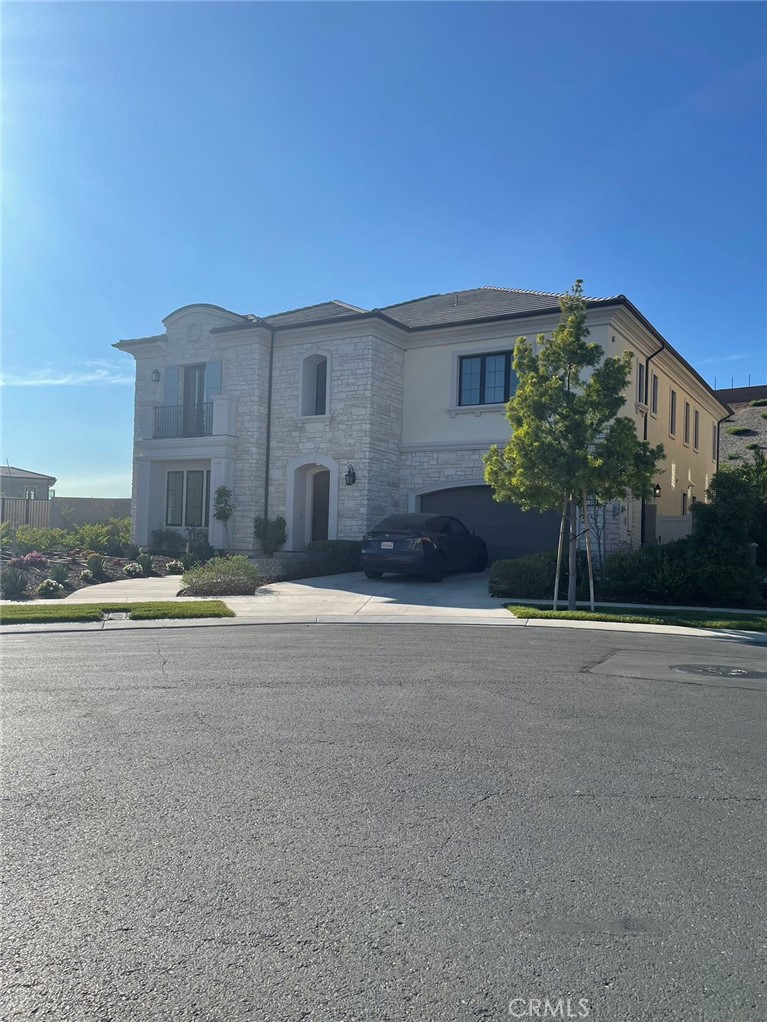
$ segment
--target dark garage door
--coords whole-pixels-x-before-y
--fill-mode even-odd
[[[495,502],[489,486],[469,486],[438,491],[422,495],[420,499],[422,512],[434,512],[453,515],[484,539],[488,548],[490,560],[518,557],[528,553],[557,548],[560,518],[558,513],[523,512],[516,504]]]

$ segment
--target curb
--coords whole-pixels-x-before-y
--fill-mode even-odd
[[[535,619],[516,619],[509,611],[507,620],[496,617],[484,619],[459,617],[446,618],[433,615],[401,616],[370,615],[365,617],[336,615],[286,615],[267,619],[242,616],[233,619],[205,618],[180,620],[79,622],[39,624],[0,624],[0,635],[15,635],[126,631],[150,629],[263,626],[320,626],[324,625],[419,626],[430,625],[495,628],[557,628],[623,632],[656,635],[673,635],[679,637],[715,639],[721,641],[739,641],[757,645],[767,645],[767,633],[742,630],[728,630],[700,629],[671,625],[648,625],[631,623]]]

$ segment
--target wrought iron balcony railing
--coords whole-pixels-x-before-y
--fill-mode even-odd
[[[154,419],[153,438],[198,437],[212,435],[213,405],[212,401],[203,403],[162,406],[155,406],[154,411]]]

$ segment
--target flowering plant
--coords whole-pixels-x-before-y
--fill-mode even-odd
[[[60,598],[64,593],[64,586],[52,579],[45,579],[37,588],[37,594],[43,598]]]
[[[182,574],[184,571],[184,565],[182,561],[175,559],[167,562],[166,567],[167,574]]]
[[[136,562],[129,562],[124,567],[124,573],[127,577],[132,578],[140,577],[144,575],[144,571],[141,565]]]
[[[85,568],[80,574],[80,581],[88,583],[94,581],[94,576],[93,572]]]

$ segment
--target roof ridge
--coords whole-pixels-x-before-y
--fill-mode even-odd
[[[300,307],[266,315],[263,319],[269,319],[304,311],[326,305],[331,304],[336,304],[354,311],[362,313],[369,311],[335,299],[331,299],[320,302],[313,303],[303,307]]]
[[[511,288],[493,285],[484,285],[476,290],[495,290],[521,294],[539,295],[539,296],[560,298],[565,296],[568,292],[561,293],[542,291],[527,289]],[[584,296],[585,300],[590,301],[608,301],[622,296],[617,294],[611,296],[598,298],[594,296]]]

